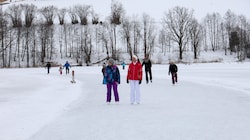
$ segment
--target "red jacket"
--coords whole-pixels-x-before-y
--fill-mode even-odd
[[[130,63],[128,70],[127,77],[128,80],[142,80],[142,66],[140,62],[138,62],[135,64],[132,63],[134,62]]]

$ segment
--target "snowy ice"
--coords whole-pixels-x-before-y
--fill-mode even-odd
[[[70,83],[73,76],[64,74],[60,75],[57,67],[53,67],[50,74],[47,74],[46,68],[0,69],[0,134],[0,140],[112,140],[126,140],[130,139],[139,140],[154,140],[158,139],[171,140],[250,140],[250,89],[249,85],[250,81],[250,62],[244,63],[226,63],[192,64],[190,65],[178,64],[179,70],[178,74],[179,80],[176,85],[172,85],[170,77],[168,74],[168,65],[153,65],[152,69],[153,73],[153,83],[146,84],[144,77],[141,87],[142,102],[138,105],[131,105],[129,102],[129,86],[126,82],[127,66],[125,70],[119,65],[121,76],[121,83],[118,88],[120,97],[120,101],[117,105],[112,98],[111,104],[106,104],[106,86],[102,84],[102,79],[101,66],[83,67],[73,67],[70,69],[75,71],[75,84]]]

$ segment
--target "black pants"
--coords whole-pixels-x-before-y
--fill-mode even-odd
[[[171,73],[172,77],[172,82],[174,85],[177,81],[177,73],[175,72],[173,72]]]
[[[148,82],[148,73],[149,75],[150,80],[152,83],[152,74],[151,69],[147,69],[149,70],[145,70],[146,80],[147,84]]]
[[[50,72],[50,68],[47,68],[47,72],[49,75]]]
[[[66,74],[69,74],[69,68],[66,68]]]

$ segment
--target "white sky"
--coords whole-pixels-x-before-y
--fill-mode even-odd
[[[238,15],[245,15],[249,20],[250,16],[250,7],[249,9],[250,1],[248,0],[120,0],[124,7],[128,16],[138,15],[141,16],[143,12],[148,14],[156,20],[161,20],[165,12],[172,8],[176,6],[182,6],[190,9],[194,9],[194,14],[196,18],[200,20],[206,16],[206,14],[216,12],[220,13],[223,17],[226,12],[229,8],[233,12]],[[72,6],[78,4],[85,4],[92,5],[94,9],[97,13],[101,15],[101,18],[104,18],[110,15],[111,0],[55,0],[36,0],[35,3],[41,6],[48,5],[55,5],[60,8],[61,7],[67,7]],[[26,3],[34,2],[34,0],[27,0]]]

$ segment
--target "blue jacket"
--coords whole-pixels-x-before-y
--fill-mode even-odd
[[[67,70],[68,68],[72,66],[67,62],[66,64],[65,62],[64,68],[65,66]]]
[[[117,66],[113,65],[114,66],[107,66],[105,70],[104,77],[104,84],[118,82],[116,83],[120,84],[120,74],[119,70]]]

